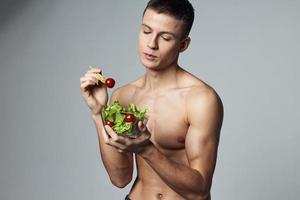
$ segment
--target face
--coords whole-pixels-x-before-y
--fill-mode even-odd
[[[147,9],[144,15],[139,35],[139,53],[140,59],[142,63],[146,68],[156,70],[162,69],[173,65],[177,64],[178,57],[180,52],[184,50],[184,41],[181,37],[182,29],[183,22],[171,16],[164,14],[159,14],[153,10]]]

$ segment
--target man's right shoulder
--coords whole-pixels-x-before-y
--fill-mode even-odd
[[[111,97],[113,101],[116,100],[117,100],[122,104],[126,105],[130,103],[131,102],[134,95],[137,91],[138,90],[142,87],[141,80],[142,79],[138,79],[124,85],[117,88],[112,92],[112,96]]]

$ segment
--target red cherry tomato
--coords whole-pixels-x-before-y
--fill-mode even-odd
[[[132,114],[126,114],[124,119],[126,123],[127,122],[134,122],[135,120],[135,116]]]
[[[105,85],[109,88],[113,88],[115,84],[115,80],[112,78],[107,78],[105,81]]]
[[[113,127],[114,126],[114,122],[108,120],[108,121],[105,122],[105,124],[111,126],[109,127]]]

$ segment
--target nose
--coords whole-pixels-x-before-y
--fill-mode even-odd
[[[158,49],[157,38],[154,34],[153,36],[149,38],[147,45],[149,48],[154,49]]]

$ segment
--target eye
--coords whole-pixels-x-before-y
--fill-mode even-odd
[[[146,34],[150,34],[152,32],[148,30],[143,30],[143,33]]]
[[[169,41],[173,38],[167,36],[161,36],[165,41]]]

